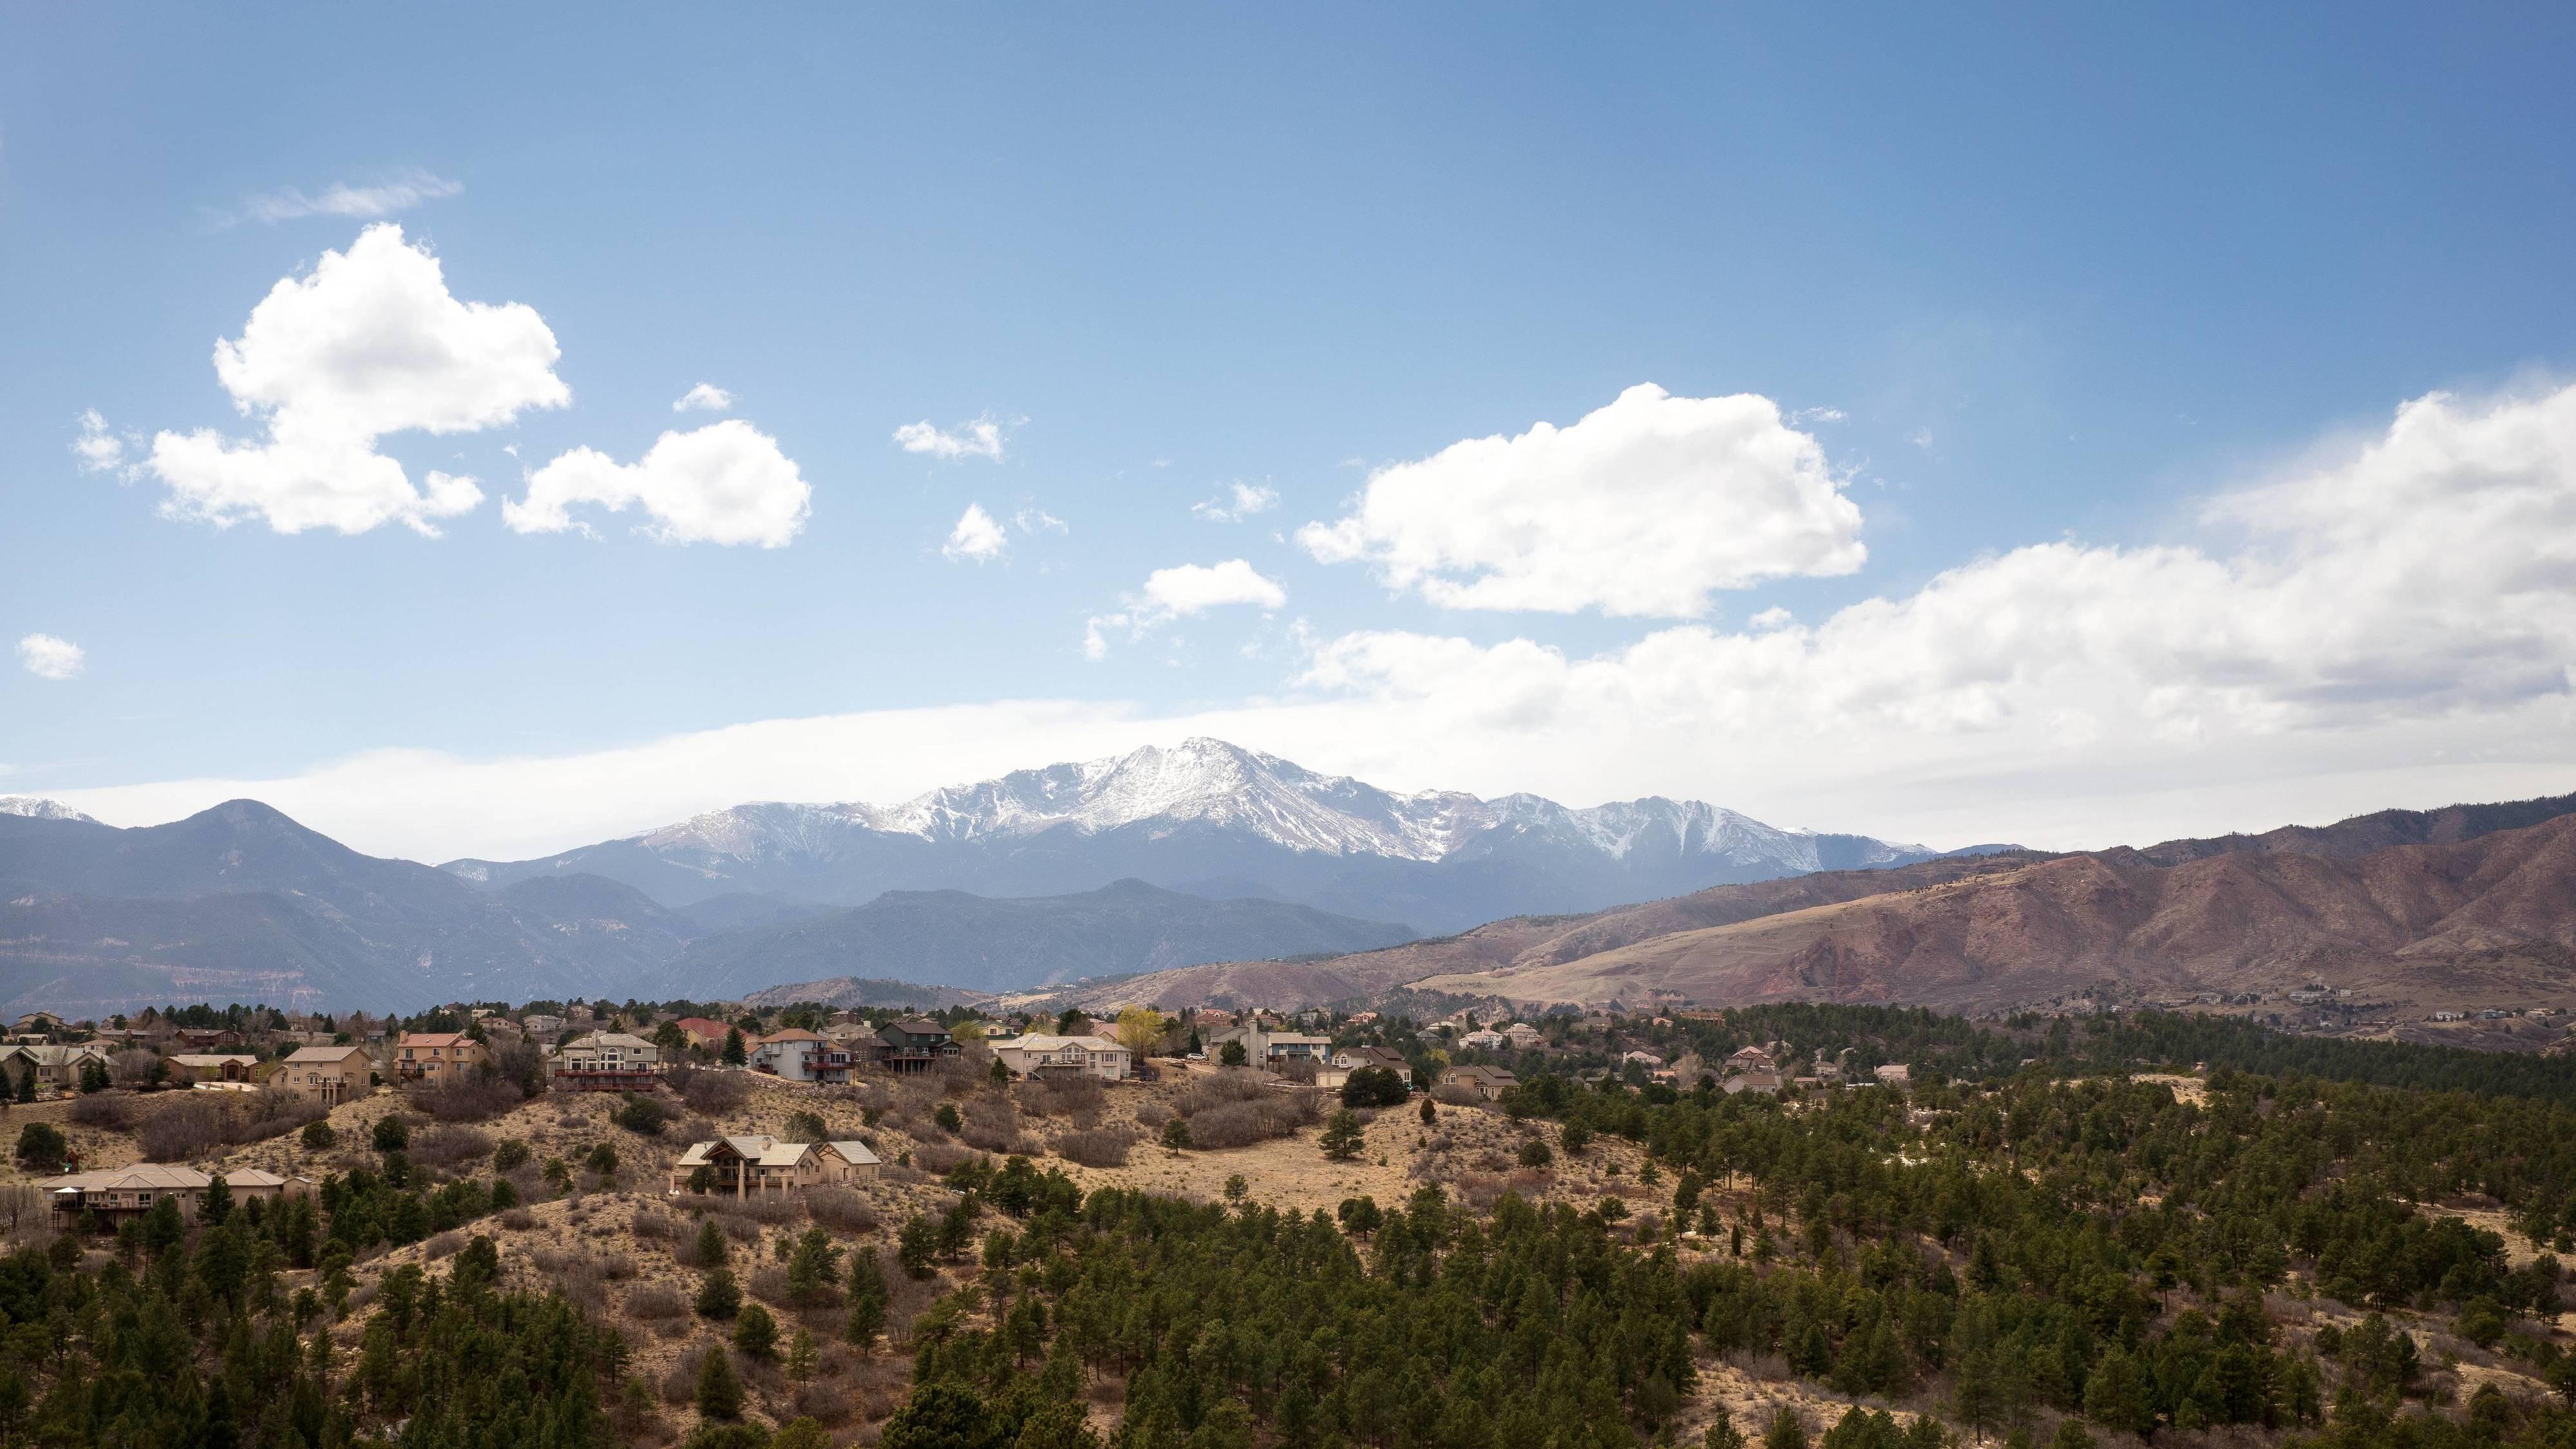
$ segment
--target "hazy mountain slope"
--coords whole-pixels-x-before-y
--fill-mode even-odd
[[[1986,1010],[2082,991],[2107,980],[2146,992],[2280,990],[2317,978],[2368,998],[2424,1004],[2562,1002],[2576,991],[2576,818],[2562,815],[2535,826],[2478,834],[2452,843],[2395,846],[2356,856],[2277,850],[2229,850],[2166,866],[2129,851],[2052,858],[1942,884],[1665,935],[1570,960],[1426,978],[1421,989],[1502,993],[1517,999],[1603,1000],[1656,987],[1712,1004],[1791,999],[1906,1002]]]
[[[856,905],[886,890],[956,889],[992,896],[1068,895],[1128,877],[1191,893],[1266,897],[1429,930],[1458,930],[1508,914],[1571,911],[1804,872],[1904,864],[1929,852],[1864,837],[1781,830],[1701,802],[1649,798],[1575,810],[1528,794],[1487,800],[1457,792],[1396,793],[1216,741],[1200,739],[1108,759],[1046,767],[932,792],[899,805],[758,803],[710,813],[658,830],[529,862],[452,861],[444,869],[489,886],[555,873],[596,873],[629,883],[671,907],[744,890]]]
[[[1762,882],[1715,887],[1685,896],[1583,914],[1507,917],[1455,935],[1319,962],[1234,961],[1159,972],[1103,988],[1099,1000],[1141,1001],[1164,1006],[1260,1004],[1292,1009],[1364,998],[1423,978],[1567,960],[1677,931],[2005,869],[2032,857],[1951,856],[1884,870],[1827,872]]]
[[[2525,828],[2576,812],[2576,794],[2509,802],[2454,805],[2431,811],[2385,810],[2348,818],[2325,827],[2287,826],[2259,834],[2169,841],[2137,850],[2138,856],[2159,865],[2174,865],[2228,853],[2280,853],[2354,857],[2400,845],[2457,843],[2502,830]]]
[[[490,893],[423,864],[361,855],[257,802],[235,800],[167,825],[122,830],[85,820],[0,815],[0,1008],[116,1011],[180,999],[388,1009],[456,998],[625,994],[675,952],[685,931],[640,892],[599,878],[555,877],[514,892]]]
[[[1404,939],[1411,934],[1404,926],[1341,918],[1301,906],[1265,900],[1211,900],[1169,892],[1137,881],[1122,881],[1096,891],[1062,897],[995,899],[954,891],[889,893],[865,906],[774,926],[725,933],[696,941],[661,975],[662,995],[731,996],[777,985],[840,977],[883,978],[992,990],[1247,956],[1334,952]]]

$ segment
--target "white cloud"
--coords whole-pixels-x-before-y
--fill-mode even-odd
[[[1847,415],[1843,410],[1829,406],[1818,406],[1793,411],[1787,415],[1788,422],[1794,426],[1802,426],[1809,423],[1830,423],[1844,421]]]
[[[1193,515],[1209,521],[1224,523],[1239,521],[1275,507],[1279,501],[1279,494],[1270,487],[1236,482],[1229,485],[1229,501],[1208,500],[1191,505]]]
[[[316,197],[293,187],[248,198],[239,213],[218,215],[219,225],[232,225],[246,218],[271,223],[319,215],[365,220],[383,218],[429,201],[450,198],[463,192],[463,184],[416,168],[407,168],[381,183],[355,186],[336,181]]]
[[[1032,505],[1020,508],[1013,515],[1013,525],[1025,533],[1034,533],[1042,530],[1062,533],[1069,532],[1069,525],[1063,520]]]
[[[1231,559],[1212,565],[1183,565],[1152,571],[1140,594],[1127,596],[1122,612],[1092,617],[1086,624],[1084,653],[1095,661],[1107,656],[1109,630],[1124,629],[1134,638],[1176,618],[1191,617],[1217,607],[1249,605],[1271,611],[1285,605],[1286,591],[1276,582],[1258,573],[1245,559]]]
[[[125,445],[123,440],[111,432],[103,416],[93,408],[81,414],[79,434],[71,445],[81,471],[95,473],[121,470],[125,464]]]
[[[552,370],[560,351],[540,315],[527,305],[459,302],[448,292],[440,262],[425,249],[406,244],[399,226],[370,226],[345,253],[326,252],[309,276],[282,280],[253,310],[240,338],[216,343],[215,370],[238,410],[266,425],[260,441],[240,443],[213,430],[157,433],[147,467],[171,488],[164,513],[226,525],[254,515],[285,534],[323,526],[357,534],[392,521],[435,535],[433,520],[469,512],[483,496],[474,479],[432,471],[416,490],[398,462],[375,451],[380,436],[408,431],[453,435],[508,424],[524,409],[565,406],[571,392]]]
[[[521,533],[566,531],[578,527],[568,511],[573,504],[596,504],[616,512],[638,504],[653,522],[644,529],[660,542],[785,545],[800,531],[810,512],[811,488],[772,438],[743,421],[729,418],[686,433],[665,431],[637,465],[620,465],[603,453],[583,446],[560,455],[529,476],[525,498],[502,506],[506,526]]]
[[[81,647],[69,641],[48,634],[31,633],[18,640],[17,651],[22,665],[27,672],[48,680],[67,680],[79,674],[85,666],[85,655]]]
[[[944,431],[925,420],[900,426],[893,434],[894,441],[906,452],[929,455],[944,460],[972,457],[1000,460],[1004,451],[1003,425],[987,416],[959,426],[954,432]]]
[[[1002,526],[978,504],[970,502],[949,535],[942,549],[943,555],[952,561],[981,563],[1001,556],[1007,549],[1007,537]]]
[[[1022,701],[757,723],[623,748],[540,758],[472,761],[389,751],[270,780],[197,780],[51,793],[116,824],[153,823],[241,794],[258,796],[364,849],[423,857],[540,855],[749,799],[902,799],[927,787],[1206,733],[1395,789],[1531,790],[1576,805],[1653,793],[1712,799],[1772,822],[1958,845],[2000,839],[2065,849],[2329,820],[2365,810],[2565,793],[2576,770],[2576,390],[2481,405],[2438,396],[2410,402],[2371,443],[2213,500],[2196,541],[2143,549],[2052,542],[1965,564],[1913,592],[1852,605],[1811,625],[1771,619],[1756,633],[1672,626],[1587,658],[1528,639],[1493,643],[1379,631],[1310,642],[1296,692],[1231,708],[1158,716],[1125,701]]]
[[[671,404],[671,410],[676,413],[695,410],[717,412],[729,411],[734,402],[734,397],[729,391],[706,382],[699,382]]]
[[[1373,563],[1384,583],[1447,607],[1573,612],[1592,607],[1611,615],[1693,617],[1707,612],[1710,592],[1785,576],[1849,574],[1863,563],[1859,508],[1844,496],[1816,440],[1785,425],[1775,404],[1763,397],[1677,398],[1644,383],[1565,429],[1541,422],[1520,436],[1463,440],[1428,458],[1372,471],[1355,511],[1334,524],[1309,523],[1297,537],[1320,561]]]

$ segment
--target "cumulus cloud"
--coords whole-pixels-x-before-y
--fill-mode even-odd
[[[71,446],[81,471],[95,473],[121,470],[125,467],[126,453],[124,440],[111,432],[103,416],[96,409],[84,410],[79,420],[79,432]]]
[[[623,466],[597,450],[581,446],[559,456],[529,476],[525,498],[502,505],[505,525],[520,533],[557,532],[579,528],[569,511],[573,505],[594,504],[616,512],[636,504],[651,521],[642,530],[662,542],[784,546],[800,531],[810,512],[811,487],[773,439],[742,420],[726,419],[689,432],[664,432],[639,463]]]
[[[319,215],[368,220],[386,217],[429,201],[450,198],[463,192],[463,184],[416,168],[408,168],[381,182],[354,186],[336,181],[315,196],[292,187],[247,198],[238,212],[217,215],[217,225],[233,225],[245,219],[273,223]]]
[[[944,431],[925,420],[903,425],[895,430],[892,438],[904,451],[949,460],[970,457],[979,457],[998,461],[1004,453],[1003,425],[987,416],[959,426],[953,431]]]
[[[1183,565],[1152,571],[1140,593],[1128,596],[1123,611],[1094,617],[1087,622],[1084,646],[1086,657],[1097,660],[1107,656],[1109,631],[1123,629],[1137,637],[1173,619],[1198,615],[1212,608],[1248,605],[1272,611],[1285,605],[1287,595],[1281,585],[1257,572],[1245,559],[1231,559],[1212,565]]]
[[[942,554],[952,561],[981,563],[1000,556],[1007,550],[1007,536],[1001,524],[978,504],[970,502],[943,544]]]
[[[1462,440],[1429,457],[1372,471],[1354,511],[1334,524],[1309,523],[1297,537],[1321,562],[1371,562],[1384,584],[1448,607],[1692,618],[1708,612],[1711,592],[1784,576],[1849,574],[1864,562],[1860,517],[1814,439],[1785,424],[1775,403],[1756,395],[1680,399],[1644,383],[1564,429],[1542,422],[1520,436]]]
[[[346,253],[326,252],[309,275],[281,280],[253,310],[241,336],[216,343],[216,374],[240,412],[264,425],[263,437],[243,443],[213,430],[157,433],[146,468],[171,489],[164,513],[226,525],[255,516],[283,534],[325,527],[356,534],[393,521],[435,535],[434,520],[469,512],[483,497],[474,479],[432,471],[416,489],[400,463],[375,451],[380,437],[411,430],[444,436],[509,424],[523,409],[564,407],[571,393],[553,371],[560,349],[538,312],[526,305],[461,302],[449,293],[438,258],[406,241],[398,225],[368,227]]]
[[[901,799],[928,787],[1204,733],[1395,789],[1532,790],[1575,805],[1655,793],[1711,799],[1772,822],[1956,845],[1999,839],[2068,849],[2333,819],[2362,810],[2563,794],[2576,765],[2576,391],[2482,402],[2435,395],[2406,404],[2374,439],[2210,500],[2189,540],[2149,548],[2051,542],[1960,565],[1918,589],[1857,603],[1808,623],[1767,611],[1750,633],[1678,624],[1589,655],[1530,639],[1474,640],[1378,630],[1310,640],[1291,692],[1226,708],[1158,715],[1125,701],[1029,701],[757,723],[610,750],[525,759],[465,760],[387,752],[266,781],[202,780],[53,793],[120,825],[148,823],[253,794],[369,850],[425,857],[538,855],[748,799]]]
[[[69,641],[45,633],[31,633],[18,640],[17,651],[21,664],[27,672],[48,680],[67,680],[79,674],[85,666],[85,655],[81,647]]]
[[[1199,518],[1214,522],[1234,522],[1269,510],[1279,503],[1279,494],[1270,487],[1236,482],[1230,484],[1226,495],[1191,505],[1191,512]]]
[[[700,411],[721,412],[729,411],[735,399],[729,391],[706,382],[699,382],[671,404],[672,412]]]

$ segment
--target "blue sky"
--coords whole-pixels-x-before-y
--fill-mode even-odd
[[[562,846],[746,795],[871,797],[1204,729],[1394,786],[1705,796],[1787,825],[2071,845],[2568,787],[2568,455],[2571,20],[2562,9],[2160,15],[1429,7],[368,13],[317,7],[236,15],[106,6],[13,11],[0,34],[0,485],[9,503],[0,633],[26,646],[0,688],[0,791],[60,795],[126,824],[257,792],[369,848],[433,856]],[[355,531],[168,516],[155,434],[261,438],[210,361],[268,292],[393,223],[458,303],[517,304],[541,319],[568,404],[522,403],[503,422],[374,438],[415,488],[434,470],[478,480],[471,510]],[[785,543],[678,541],[642,509],[570,503],[563,532],[511,528],[533,471],[579,447],[606,455],[585,486],[724,416],[748,424],[811,494]],[[1682,415],[1667,489],[1617,446],[1522,461],[1442,450],[1581,420],[1646,382],[1681,400],[1753,396],[1778,414],[1737,457]],[[1711,508],[1633,566],[1634,529],[1567,559],[1533,537]],[[897,429],[996,423],[999,457],[907,452]],[[943,550],[970,503],[994,521],[998,555]],[[1193,515],[1240,483],[1277,501],[1233,522]],[[92,410],[120,456],[87,472],[73,449]],[[1794,479],[1745,459],[1804,440],[1812,467]],[[728,412],[672,409],[699,382],[731,394]],[[2424,558],[2424,514],[2460,534]]]

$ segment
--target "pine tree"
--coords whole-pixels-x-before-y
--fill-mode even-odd
[[[1362,1129],[1354,1113],[1346,1108],[1333,1112],[1318,1143],[1328,1158],[1338,1162],[1346,1162],[1357,1158],[1365,1144]]]
[[[220,1227],[233,1208],[233,1198],[227,1179],[219,1172],[211,1177],[198,1208],[199,1220],[208,1227]]]
[[[851,1263],[847,1288],[849,1315],[844,1337],[847,1341],[864,1349],[871,1347],[883,1329],[890,1290],[880,1268],[876,1251],[872,1246],[858,1249]]]
[[[695,1300],[694,1309],[700,1316],[720,1320],[733,1318],[741,1307],[741,1292],[729,1268],[719,1266],[709,1271]]]
[[[739,1027],[729,1028],[722,1050],[720,1059],[724,1065],[735,1067],[746,1066],[748,1058],[744,1035]]]
[[[733,1336],[734,1347],[748,1359],[763,1363],[776,1355],[777,1327],[775,1319],[766,1307],[756,1302],[743,1305],[738,1316]]]
[[[744,1389],[731,1361],[731,1354],[722,1345],[711,1345],[706,1352],[696,1384],[695,1403],[701,1415],[714,1420],[730,1420],[740,1417],[744,1398]]]
[[[715,1220],[711,1217],[702,1220],[695,1242],[695,1255],[697,1266],[707,1269],[725,1266],[728,1262],[729,1248],[725,1235]]]

